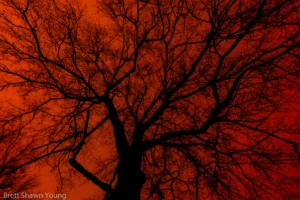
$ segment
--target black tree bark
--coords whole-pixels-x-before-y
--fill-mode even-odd
[[[146,181],[146,178],[144,174],[141,169],[142,153],[141,154],[142,151],[136,148],[131,147],[129,153],[124,160],[120,161],[119,165],[118,166],[118,180],[114,191],[110,197],[107,199],[112,200],[122,200],[126,199],[135,200],[139,200],[140,198],[141,190],[143,185]]]

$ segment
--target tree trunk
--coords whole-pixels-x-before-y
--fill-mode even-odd
[[[141,165],[142,156],[139,152],[135,151],[131,151],[130,155],[125,159],[119,163],[118,168],[118,179],[114,192],[109,199],[112,200],[140,200],[141,191],[142,187],[146,180],[146,178],[144,174],[140,169]]]

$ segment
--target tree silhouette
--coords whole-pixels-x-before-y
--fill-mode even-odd
[[[297,106],[299,86],[299,0],[155,0],[141,1],[101,0],[97,1],[99,17],[91,18],[82,3],[76,0],[50,0],[46,1],[28,0],[1,0],[1,28],[0,43],[2,90],[15,89],[21,98],[21,103],[17,104],[1,117],[7,124],[19,122],[22,127],[21,133],[31,138],[30,158],[22,166],[45,159],[58,169],[62,178],[69,165],[85,178],[91,181],[104,192],[104,199],[256,199],[297,199],[295,187],[299,187],[299,175],[288,173],[299,165],[299,126]],[[81,163],[93,154],[87,167]]]
[[[12,127],[6,125],[8,124],[1,124],[2,128],[0,134],[0,146],[1,150],[0,155],[0,190],[1,194],[0,199],[9,199],[4,197],[4,192],[11,194],[22,192],[34,188],[37,183],[34,177],[28,174],[28,169],[19,167],[25,161],[27,156],[25,152],[30,148],[30,143],[24,144],[20,138],[21,137],[18,131],[11,131]]]

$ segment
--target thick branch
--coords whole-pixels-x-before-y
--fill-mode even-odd
[[[113,188],[107,184],[103,182],[100,180],[90,172],[86,170],[83,166],[74,159],[70,159],[69,161],[70,165],[84,176],[89,180],[91,181],[105,191],[111,194],[113,192]]]
[[[114,133],[116,146],[118,154],[121,160],[128,155],[129,147],[129,145],[126,136],[125,137],[124,127],[118,115],[118,113],[111,99],[107,98],[106,97],[105,102],[106,106],[109,112],[109,114],[108,116],[111,122],[114,129]]]

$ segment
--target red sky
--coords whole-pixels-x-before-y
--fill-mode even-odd
[[[38,165],[34,167],[34,170],[38,177],[40,183],[39,187],[35,188],[32,192],[42,193],[47,192],[54,193],[56,189],[57,186],[56,181],[56,177],[53,175],[54,173],[50,171],[50,167],[45,166],[47,165],[42,165],[42,167]],[[73,189],[69,189],[66,191],[68,198],[66,199],[75,200],[80,200],[84,198],[96,197],[97,195],[101,194],[101,190],[89,181],[83,181],[86,179],[81,179],[82,181],[75,184],[76,185]],[[86,5],[87,5],[88,15],[87,17],[100,23],[105,24],[105,19],[103,18],[96,17],[96,11],[95,0],[88,0],[90,1],[85,1]],[[6,92],[5,94],[1,93],[0,97],[3,95],[14,100],[17,100],[18,96],[15,92]],[[82,165],[88,168],[91,167],[88,163],[82,163]],[[297,117],[290,114],[289,115],[290,118]],[[296,171],[291,172],[296,174]]]

